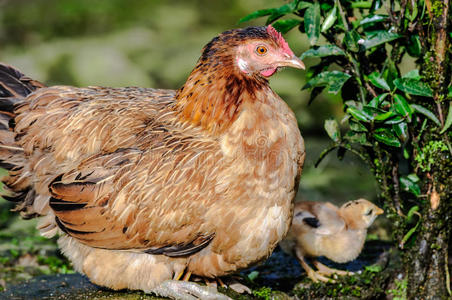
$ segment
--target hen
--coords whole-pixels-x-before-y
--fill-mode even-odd
[[[313,202],[305,201],[297,203],[295,206],[293,223],[286,239],[281,243],[281,247],[287,252],[295,254],[308,276],[314,281],[329,281],[330,279],[322,275],[331,275],[334,273],[341,275],[346,275],[350,272],[332,269],[313,259],[314,266],[319,270],[316,272],[305,262],[305,257],[313,257],[324,256],[333,261],[340,263],[344,263],[355,259],[360,253],[364,245],[367,232],[367,228],[371,226],[377,216],[383,213],[383,210],[372,203],[364,199],[353,200],[346,203],[339,208],[331,203],[327,202]]]
[[[293,212],[293,204],[304,159],[304,146],[293,111],[268,86],[268,78],[282,67],[304,68],[303,64],[293,53],[281,35],[272,26],[229,30],[221,34],[206,45],[198,62],[183,87],[176,91],[134,87],[119,88],[55,86],[46,87],[6,65],[0,65],[0,160],[10,175],[2,179],[6,185],[5,198],[17,202],[16,209],[26,218],[41,217],[38,228],[43,236],[50,237],[60,233],[58,244],[78,272],[85,274],[93,283],[115,289],[137,289],[168,297],[189,299],[193,296],[206,299],[220,297],[210,289],[191,282],[177,281],[183,273],[212,278],[234,272],[266,258],[288,231]]]

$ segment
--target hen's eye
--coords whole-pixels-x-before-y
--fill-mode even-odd
[[[264,46],[258,46],[256,49],[256,53],[260,55],[263,55],[267,53],[267,48]]]

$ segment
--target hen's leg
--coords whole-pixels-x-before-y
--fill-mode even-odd
[[[335,281],[331,279],[320,274],[315,271],[306,263],[305,258],[303,254],[300,250],[297,249],[296,252],[297,257],[301,265],[305,270],[309,278],[315,282],[321,281],[325,282],[332,281],[334,282]]]
[[[335,274],[344,276],[345,275],[352,275],[355,273],[331,268],[323,264],[316,260],[314,260],[313,263],[318,270],[318,273],[329,276]]]
[[[193,282],[172,280],[166,280],[158,286],[151,291],[158,296],[167,297],[172,299],[191,300],[201,299],[212,300],[232,300],[232,299],[223,294],[219,293],[216,288],[207,286],[202,286],[198,284]]]

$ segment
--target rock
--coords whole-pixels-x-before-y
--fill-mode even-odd
[[[7,287],[6,291],[0,293],[0,300],[31,299],[66,299],[70,300],[85,299],[128,299],[132,300],[139,299],[162,299],[147,295],[141,292],[121,291],[114,291],[94,285],[86,277],[79,274],[59,274],[57,275],[52,275],[40,276],[24,283]]]

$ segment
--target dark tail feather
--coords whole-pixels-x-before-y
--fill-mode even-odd
[[[46,87],[43,84],[26,76],[16,69],[10,66],[0,63],[0,98],[17,98],[19,99],[25,97],[32,92],[38,88]],[[3,101],[0,105],[0,109],[3,110]]]
[[[27,95],[39,88],[45,87],[43,84],[26,76],[14,68],[10,66],[0,63],[0,167],[10,170],[14,170],[16,172],[22,168],[25,161],[22,148],[16,144],[14,129],[15,123],[15,107],[22,102]],[[32,216],[33,212],[28,212],[27,209],[33,201],[34,195],[28,190],[28,186],[12,184],[9,189],[9,184],[14,183],[17,178],[15,175],[10,174],[11,177],[7,176],[1,179],[7,183],[2,192],[5,199],[12,201],[18,202],[16,209],[22,212],[24,216]]]
[[[17,154],[21,149],[15,144],[15,135],[13,130],[15,125],[14,119],[15,115],[14,111],[17,104],[21,102],[29,94],[45,85],[26,76],[16,69],[10,66],[0,63],[0,166],[10,169],[14,167],[17,160]]]

